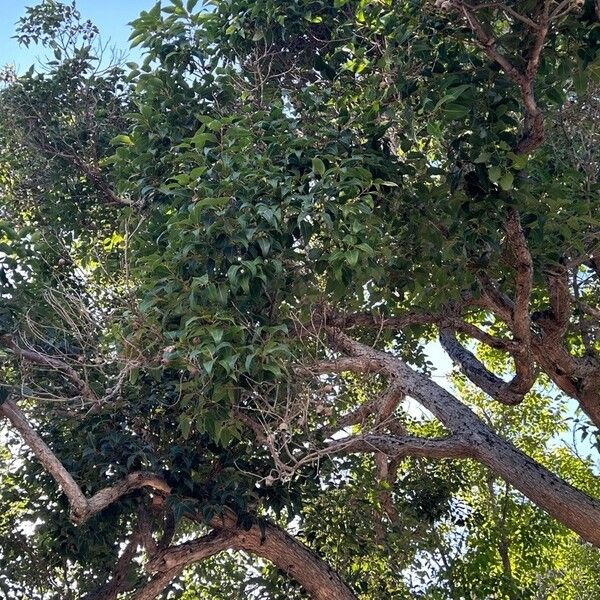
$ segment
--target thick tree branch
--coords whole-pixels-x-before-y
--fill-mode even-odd
[[[235,548],[238,535],[237,531],[230,529],[217,529],[198,539],[173,546],[159,553],[147,563],[146,568],[150,573],[170,571],[178,567],[184,567],[194,562],[197,562],[221,552],[227,549]]]
[[[148,565],[149,571],[156,572],[153,589],[158,589],[160,582],[166,581],[166,576],[161,579],[160,573],[175,573],[188,565],[228,549],[246,551],[268,560],[295,579],[308,593],[315,600],[356,600],[356,596],[334,571],[315,553],[279,527],[269,522],[264,522],[262,528],[255,522],[248,531],[237,527],[237,520],[232,512],[227,510],[222,516],[213,518],[211,522],[215,530],[199,539],[181,544],[167,549],[155,557]],[[135,600],[146,600],[152,596],[142,594],[135,596]]]
[[[493,432],[475,413],[446,390],[424,375],[416,372],[396,356],[380,351],[351,339],[342,332],[331,329],[327,332],[332,346],[357,359],[358,365],[362,360],[370,364],[379,363],[381,373],[393,379],[402,386],[406,394],[414,398],[437,417],[452,433],[468,443],[476,459],[523,493],[541,508],[594,545],[600,546],[600,502],[571,486]]]
[[[520,403],[525,395],[529,392],[535,382],[536,372],[529,356],[514,356],[516,374],[512,380],[508,382],[494,375],[468,350],[461,345],[451,331],[445,329],[440,332],[440,342],[454,363],[458,365],[463,373],[477,386],[492,398],[506,405],[515,405]]]
[[[180,576],[184,568],[185,567],[177,567],[170,570],[157,573],[144,587],[137,591],[133,597],[133,600],[156,600],[169,584],[175,579]]]
[[[81,524],[120,498],[138,489],[147,487],[164,494],[170,493],[170,488],[166,482],[155,474],[146,472],[133,472],[115,484],[101,490],[87,500],[78,484],[35,430],[29,423],[22,412],[12,400],[6,400],[0,407],[0,415],[8,419],[11,424],[20,434],[26,444],[49,474],[53,477],[61,490],[68,498],[71,511],[71,518],[75,524]]]

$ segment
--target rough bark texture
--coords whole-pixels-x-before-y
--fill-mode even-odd
[[[248,530],[241,529],[237,526],[235,517],[231,512],[227,512],[221,517],[215,517],[211,523],[217,529],[202,538],[171,547],[153,557],[148,566],[149,571],[156,572],[156,581],[160,581],[160,574],[175,572],[187,565],[218,553],[226,549],[242,550],[268,560],[298,582],[314,600],[356,600],[356,596],[335,571],[315,553],[279,527],[271,523],[265,522],[262,528],[256,523]],[[136,596],[137,600],[150,596]]]
[[[356,600],[356,596],[340,577],[329,565],[283,530],[272,525],[267,526],[262,540],[259,526],[254,526],[250,531],[240,534],[239,548],[257,555],[270,561],[297,581],[309,594],[315,600]]]
[[[395,380],[396,384],[401,385],[406,393],[417,400],[437,417],[455,436],[463,441],[474,452],[474,457],[512,485],[545,511],[577,533],[585,540],[600,547],[600,503],[569,484],[498,436],[469,408],[447,391],[424,375],[416,372],[399,358],[352,340],[342,332],[331,330],[330,337],[332,344],[340,350],[357,359],[353,371],[380,372]]]

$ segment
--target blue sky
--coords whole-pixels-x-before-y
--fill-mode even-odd
[[[77,6],[84,17],[90,19],[99,27],[103,41],[110,40],[110,44],[115,46],[119,49],[124,50],[128,48],[129,27],[127,23],[134,19],[142,10],[147,10],[155,4],[155,0],[77,0]],[[25,7],[40,3],[37,0],[0,0],[0,66],[7,64],[14,64],[19,72],[25,70],[32,64],[36,62],[36,57],[42,55],[39,48],[20,48],[16,41],[12,38],[16,21],[25,14]]]

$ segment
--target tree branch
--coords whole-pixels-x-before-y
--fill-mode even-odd
[[[519,88],[524,109],[524,124],[522,136],[514,151],[518,154],[528,153],[536,149],[543,141],[545,137],[543,115],[536,102],[534,90],[534,85],[539,66],[541,53],[548,33],[551,17],[548,13],[548,3],[544,3],[544,8],[537,16],[536,21],[520,13],[501,3],[492,2],[479,5],[471,5],[461,0],[450,0],[444,4],[456,10],[463,15],[484,53],[501,67],[507,75]],[[497,41],[495,37],[488,33],[476,14],[479,9],[498,7],[514,18],[525,24],[534,37],[533,42],[526,58],[526,65],[524,71],[519,70],[510,59],[497,49]]]
[[[32,349],[24,349],[20,347],[8,336],[2,336],[0,340],[4,345],[12,350],[15,355],[28,362],[46,367],[62,373],[66,377],[75,385],[82,397],[94,403],[98,403],[98,398],[96,394],[86,381],[80,376],[78,372],[65,362]]]
[[[129,474],[125,478],[113,485],[100,490],[89,499],[85,497],[78,484],[52,451],[29,423],[20,409],[10,400],[6,400],[0,407],[0,416],[4,416],[20,434],[26,444],[49,474],[53,477],[59,487],[69,500],[71,518],[74,523],[81,524],[123,496],[141,488],[148,487],[160,493],[169,494],[171,489],[166,482],[155,474],[141,471]]]
[[[569,287],[569,281],[567,269],[561,266],[548,271],[548,284],[550,308],[556,336],[561,338],[566,332],[570,321],[571,311],[571,297]]]
[[[354,313],[346,314],[328,313],[326,319],[327,324],[341,329],[355,326],[369,328],[401,330],[409,326],[422,325],[436,325],[440,327],[447,327],[476,339],[494,348],[508,350],[515,346],[512,340],[503,339],[493,336],[474,325],[450,313],[457,312],[457,307],[453,307],[444,313],[420,312],[412,312],[398,316],[382,316],[366,313]]]
[[[132,535],[123,552],[117,561],[110,581],[103,585],[93,592],[85,596],[82,600],[117,600],[119,594],[130,590],[132,586],[127,579],[128,572],[132,564],[138,546],[141,541],[140,531]]]
[[[510,248],[515,260],[514,266],[516,271],[515,292],[514,306],[512,312],[512,321],[511,328],[517,341],[529,347],[531,332],[529,310],[529,306],[533,283],[533,262],[523,230],[522,230],[518,213],[511,209],[508,214],[505,226],[507,236],[507,240],[510,244]]]
[[[342,332],[331,329],[327,331],[331,346],[362,361],[380,363],[382,373],[391,377],[402,386],[406,394],[414,398],[437,417],[452,433],[468,443],[475,459],[485,465],[528,497],[541,508],[594,545],[600,546],[600,502],[573,487],[493,432],[472,410],[447,391],[426,376],[416,372],[398,357],[365,345],[350,338]]]
[[[157,573],[150,581],[133,596],[133,600],[156,600],[164,589],[175,579],[182,573],[184,567],[177,567],[168,571],[166,571]]]
[[[389,457],[400,458],[411,456],[435,458],[466,458],[473,457],[474,453],[468,442],[458,436],[452,436],[444,438],[425,438],[407,435],[401,436],[378,434],[368,434],[360,436],[353,436],[332,442],[323,449],[323,453],[336,454],[360,452],[367,453],[382,453]]]
[[[152,590],[162,590],[174,576],[167,578],[166,574],[177,573],[188,565],[228,549],[246,551],[268,560],[295,579],[308,593],[313,600],[356,600],[356,596],[342,580],[337,573],[314,552],[298,541],[281,528],[270,522],[263,522],[262,527],[255,523],[247,530],[238,528],[236,516],[227,509],[222,516],[212,518],[211,523],[215,530],[199,539],[174,546],[157,555],[148,565],[149,570],[159,573],[152,580]],[[149,592],[139,593],[134,600],[150,600]],[[164,582],[163,588],[158,587]]]
[[[451,331],[445,329],[440,332],[440,340],[441,344],[455,364],[459,366],[462,372],[477,386],[492,398],[506,405],[518,405],[530,390],[535,382],[536,372],[529,356],[518,355],[514,356],[516,374],[512,380],[508,382],[494,375],[468,350],[461,345]]]

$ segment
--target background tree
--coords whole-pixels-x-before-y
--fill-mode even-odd
[[[6,76],[1,109],[3,404],[8,454],[2,489],[1,584],[7,597],[137,598],[247,595],[325,599],[432,597],[564,598],[597,588],[600,496],[591,460],[564,444],[566,416],[577,402],[588,445],[600,420],[598,193],[596,149],[599,18],[595,3],[544,1],[492,3],[339,0],[283,3],[243,0],[157,4],[132,23],[132,44],[144,50],[142,65],[109,66],[97,52],[96,29],[71,6],[48,0],[29,10],[17,28],[22,43],[40,43],[54,53],[46,71]],[[424,345],[436,337],[462,373],[447,390],[437,383]]]

